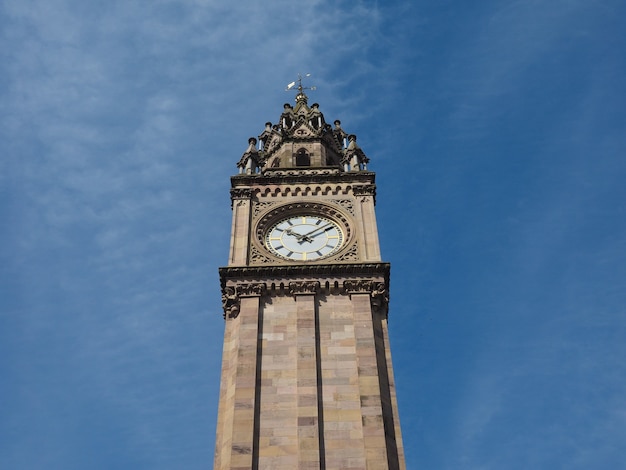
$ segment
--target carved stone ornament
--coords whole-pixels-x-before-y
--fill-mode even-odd
[[[385,283],[381,282],[377,282],[372,285],[371,298],[372,306],[376,308],[386,308],[389,301],[389,294]]]
[[[304,183],[292,185],[284,185],[276,187],[266,186],[262,186],[254,188],[254,196],[259,199],[264,198],[289,197],[315,197],[331,195],[346,195],[350,194],[351,186],[347,183],[325,183],[315,182],[313,183]]]
[[[331,168],[316,169],[318,168],[306,169],[277,169],[269,168],[264,171],[264,175],[269,176],[281,177],[292,176],[320,176],[339,175],[341,170],[337,169]]]
[[[222,289],[222,305],[224,312],[224,318],[235,318],[238,316],[240,309],[240,305],[239,296],[237,295],[235,287],[227,286]]]
[[[314,294],[318,292],[320,287],[320,282],[316,281],[299,281],[295,282],[289,282],[289,292],[291,295],[304,294]]]
[[[371,280],[346,280],[343,284],[345,291],[350,294],[355,293],[367,293],[372,292],[374,282]]]
[[[266,283],[250,283],[248,284],[243,284],[237,285],[237,294],[244,297],[255,296],[260,296],[264,294],[266,290]]]
[[[222,290],[222,305],[224,312],[224,318],[236,318],[240,311],[240,298],[245,297],[262,296],[266,291],[266,283],[248,283],[234,286],[225,286]]]
[[[275,259],[267,256],[263,253],[258,250],[255,245],[250,245],[250,264],[263,264],[274,263]]]
[[[351,294],[370,293],[371,305],[373,309],[382,312],[386,315],[389,299],[389,295],[386,283],[369,280],[358,279],[360,280],[346,280],[343,284],[346,293]]]
[[[316,132],[313,130],[307,125],[306,124],[302,124],[299,128],[293,131],[292,134],[294,137],[302,139],[302,138],[306,138],[311,137],[316,135]]]
[[[355,196],[375,196],[376,194],[376,185],[374,184],[367,184],[365,185],[355,185],[353,188],[353,192]]]
[[[348,250],[344,252],[339,256],[335,258],[335,261],[356,261],[359,259],[358,244],[355,242]]]
[[[252,188],[236,187],[230,190],[231,197],[231,201],[233,199],[250,199],[252,196]]]
[[[350,199],[336,199],[329,201],[339,205],[349,212],[350,214],[354,216],[355,214],[353,203],[354,202]]]
[[[274,205],[276,205],[276,202],[255,202],[253,208],[253,214],[255,217],[257,216],[263,211]]]
[[[348,173],[342,171],[338,168],[327,167],[311,168],[304,167],[282,168],[276,168],[268,164],[263,169],[262,174],[238,174],[231,177],[231,182],[237,186],[274,185],[317,184],[337,184],[348,183],[352,186],[361,185],[374,184],[375,174],[369,171],[348,172]]]

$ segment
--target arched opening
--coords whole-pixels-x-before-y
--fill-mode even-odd
[[[302,148],[296,152],[296,159],[295,157],[296,163],[295,161],[296,166],[310,166],[310,157],[306,149]]]

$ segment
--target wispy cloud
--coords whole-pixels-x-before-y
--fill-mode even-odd
[[[372,69],[348,56],[372,45],[381,34],[373,28],[378,10],[363,3],[344,5],[321,2],[231,3],[197,1],[121,2],[87,5],[61,1],[8,1],[2,6],[2,144],[6,151],[2,180],[14,189],[12,231],[3,235],[3,273],[24,296],[4,320],[3,347],[15,365],[5,376],[23,390],[3,399],[11,404],[15,418],[38,402],[40,413],[27,424],[3,426],[5,464],[12,466],[81,468],[101,451],[86,446],[79,457],[76,447],[102,438],[103,433],[117,436],[108,448],[133,447],[135,458],[151,468],[206,466],[213,452],[208,443],[213,435],[221,341],[218,283],[214,269],[227,258],[229,223],[228,179],[249,135],[261,131],[264,121],[279,118],[282,102],[292,99],[280,89],[299,72],[313,72],[322,90],[330,79],[326,74],[347,64],[363,75]],[[50,449],[28,458],[25,449],[39,436],[48,436]],[[102,468],[115,467],[116,455],[109,455]],[[202,455],[202,463],[186,460],[186,455]],[[8,328],[18,333],[14,338],[5,338]]]
[[[308,2],[124,1],[82,3],[63,0],[6,0],[1,8],[0,133],[0,210],[9,222],[0,229],[1,321],[0,338],[1,397],[9,412],[0,425],[0,465],[12,468],[204,468],[211,459],[222,329],[216,267],[225,263],[230,225],[228,179],[249,137],[280,115],[282,103],[294,99],[281,88],[299,73],[309,72],[324,114],[356,132],[380,177],[379,217],[385,252],[395,256],[392,325],[403,354],[393,354],[399,369],[410,372],[397,383],[409,383],[414,366],[421,363],[421,384],[432,396],[398,390],[409,423],[424,425],[435,441],[451,443],[434,458],[429,449],[417,449],[416,429],[405,431],[406,452],[460,468],[535,468],[565,461],[572,468],[587,468],[595,447],[610,463],[620,452],[612,447],[624,429],[622,343],[624,291],[623,162],[623,62],[602,30],[617,31],[606,18],[622,18],[617,2],[565,1],[514,1],[482,5],[312,1]],[[416,357],[414,331],[420,331],[425,357]],[[418,315],[424,307],[432,320]]]

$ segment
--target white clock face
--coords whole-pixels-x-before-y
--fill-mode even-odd
[[[304,261],[311,261],[326,257],[336,252],[343,244],[344,236],[342,231],[337,223],[325,217],[313,215],[298,215],[282,219],[273,225],[267,233],[265,239],[265,243],[268,249],[278,256],[291,260]]]

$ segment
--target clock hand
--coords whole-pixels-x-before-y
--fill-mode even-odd
[[[316,236],[326,230],[333,225],[329,223],[321,227],[317,228],[310,232],[304,235],[305,239],[310,242],[312,242],[311,236]],[[320,232],[315,235],[312,235],[317,232]],[[300,239],[299,242],[301,243]]]
[[[286,234],[291,235],[295,237],[299,240],[301,239],[303,235],[297,233],[288,228],[285,231]]]
[[[302,243],[303,241],[307,241],[311,242],[312,240],[307,236],[309,235],[300,234],[290,229],[286,229],[285,232],[286,234],[294,236],[297,239],[298,243]]]

